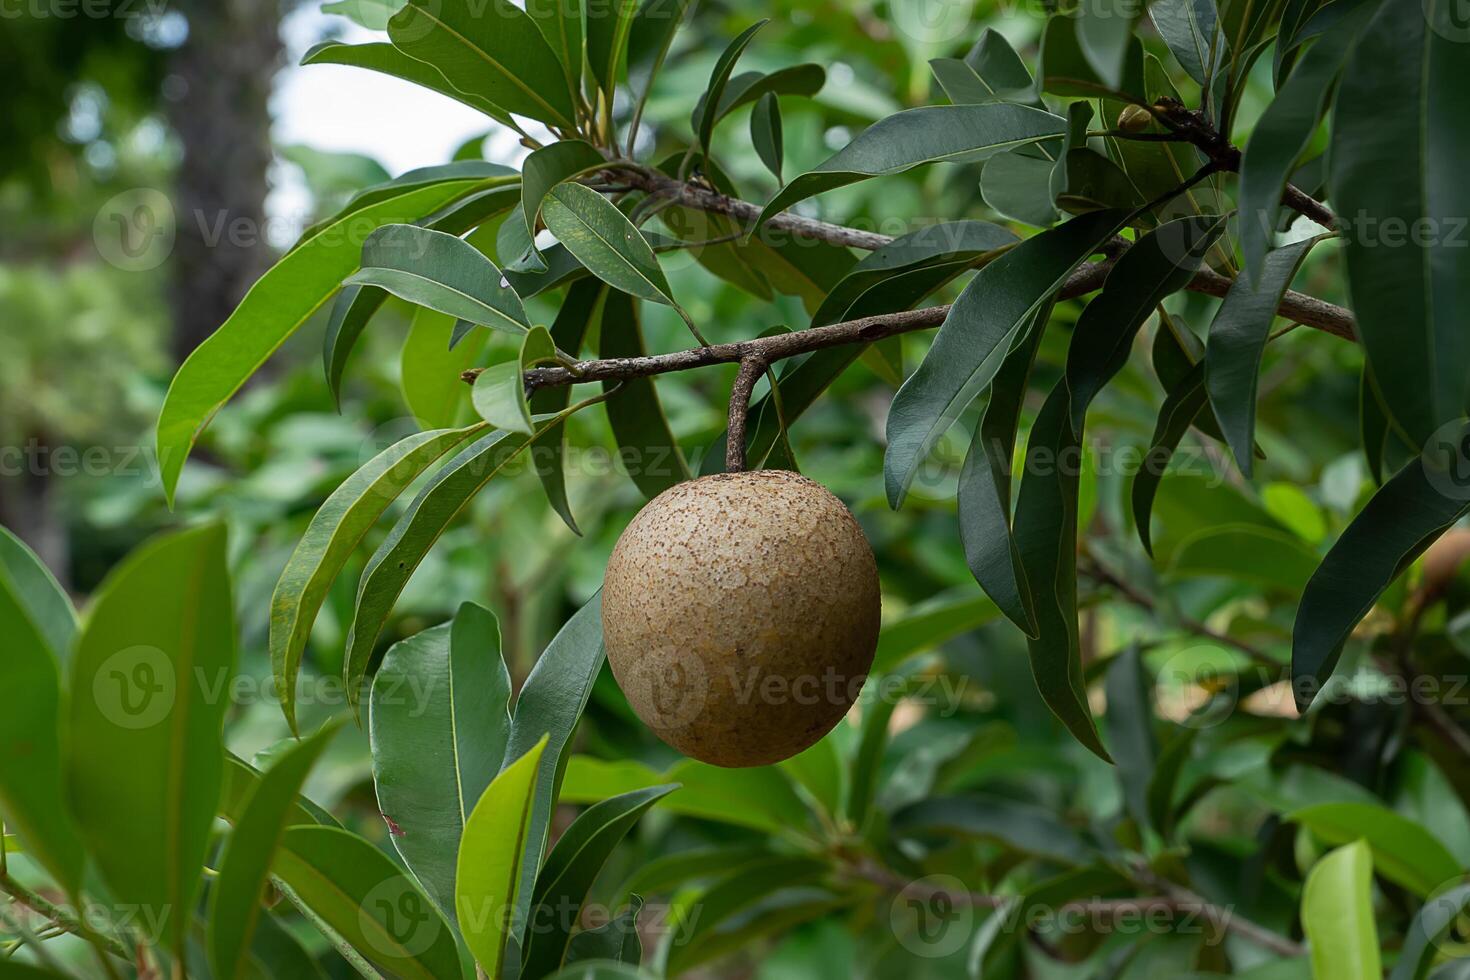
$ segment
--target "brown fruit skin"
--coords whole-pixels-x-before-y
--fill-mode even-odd
[[[880,622],[880,594],[875,559],[862,531],[842,502],[819,484],[789,471],[768,470],[708,476],[672,487],[647,504],[620,537],[607,566],[602,599],[603,630],[609,665],[635,712],[662,740],[692,758],[723,767],[759,766],[783,760],[814,744],[841,720],[857,696],[874,657]]]

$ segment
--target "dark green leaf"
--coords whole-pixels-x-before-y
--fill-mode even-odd
[[[915,804],[895,814],[891,823],[892,832],[911,836],[920,834],[959,835],[996,841],[1014,851],[1064,865],[1085,865],[1093,859],[1094,852],[1077,833],[1062,823],[1048,809],[991,795],[968,794],[964,796],[931,798]]]
[[[637,920],[644,903],[641,897],[635,894],[630,896],[628,907],[614,918],[599,926],[582,930],[570,938],[565,961],[568,966],[581,962],[603,960],[619,962],[636,967],[642,962],[642,947],[637,928]]]
[[[981,175],[981,191],[987,205],[1002,215],[1038,227],[1048,227],[1056,221],[1057,214],[1051,187],[1052,174],[1056,165],[1052,158],[1031,152],[1031,146],[1000,153],[987,161]],[[1060,150],[1060,141],[1052,141],[1050,153],[1057,154]]]
[[[535,883],[521,976],[531,980],[555,972],[567,956],[572,927],[579,920],[582,905],[598,875],[616,847],[645,811],[662,797],[675,790],[677,786],[660,786],[635,791],[600,802],[579,814],[548,855]]]
[[[225,755],[224,776],[218,815],[230,823],[236,823],[242,818],[246,804],[264,774],[248,763],[227,751]],[[291,825],[341,826],[339,822],[328,812],[303,795],[298,794],[290,816]]]
[[[1390,976],[1390,980],[1424,980],[1437,957],[1442,942],[1470,905],[1470,885],[1461,885],[1428,899],[1415,917],[1405,938],[1403,948]]]
[[[533,243],[542,204],[547,194],[559,183],[606,165],[606,160],[596,148],[582,140],[563,140],[532,151],[523,164],[522,210],[524,227]],[[566,3],[568,0],[549,0],[549,2]],[[510,257],[502,253],[501,258],[508,261]]]
[[[267,769],[251,792],[219,859],[218,876],[211,888],[208,933],[209,960],[217,980],[237,980],[248,975],[252,940],[263,913],[262,900],[274,855],[292,821],[298,794],[309,772],[336,731],[336,726],[331,726],[286,751]]]
[[[1470,149],[1470,99],[1465,98],[1464,78],[1470,77],[1470,47],[1452,22],[1449,4],[1436,3],[1429,10],[1410,0],[1387,0],[1365,29],[1344,70],[1334,111],[1330,163],[1331,198],[1338,212],[1351,218],[1345,253],[1358,333],[1392,421],[1419,447],[1440,424],[1465,416],[1470,388],[1470,331],[1464,330],[1463,311],[1470,308],[1470,248],[1465,247],[1465,221],[1470,212],[1470,184],[1460,178]]]
[[[477,376],[473,388],[473,400],[476,411],[492,426],[530,436],[535,432],[525,390],[524,371],[556,359],[556,346],[546,328],[538,325],[525,334],[517,359],[491,365]]]
[[[926,358],[899,391],[890,408],[887,426],[888,447],[885,456],[885,482],[889,503],[897,508],[930,449],[971,401],[987,387],[1020,331],[1082,261],[1105,244],[1122,224],[1127,215],[1108,210],[1083,216],[1025,241],[981,269],[953,305]]]
[[[1241,471],[1249,478],[1253,471],[1255,418],[1260,364],[1279,303],[1315,239],[1309,239],[1273,250],[1253,283],[1247,274],[1238,275],[1218,310],[1209,330],[1204,363],[1208,398]]]
[[[639,0],[586,0],[586,36],[588,64],[594,78],[598,80],[607,105],[611,106],[619,77],[624,73],[629,49],[630,37],[639,7]]]
[[[269,643],[273,673],[287,722],[296,731],[295,700],[297,677],[311,627],[333,581],[337,578],[353,551],[389,505],[436,460],[477,431],[480,427],[420,432],[385,449],[343,482],[319,508],[282,572],[271,600]]]
[[[579,90],[584,56],[584,36],[585,0],[527,0],[525,10],[537,26],[563,68],[573,98]]]
[[[0,577],[5,580],[18,603],[48,646],[53,657],[63,665],[69,661],[73,642],[78,628],[77,614],[68,595],[43,562],[23,541],[7,528],[0,526]]]
[[[1122,87],[1129,54],[1134,42],[1133,33],[1134,25],[1142,13],[1142,3],[1138,0],[1083,0],[1077,11],[1076,34],[1085,59],[1097,76],[1107,87],[1116,90]]]
[[[434,64],[410,56],[389,43],[347,44],[330,39],[310,49],[303,58],[302,65],[337,64],[363,68],[406,80],[472,107],[503,123],[512,119],[507,111],[482,95],[461,89],[452,84]]]
[[[212,524],[165,536],[138,549],[108,576],[90,608],[72,661],[67,773],[72,811],[88,849],[115,900],[160,912],[193,908],[222,783],[222,726],[234,662],[234,625],[224,526]],[[176,951],[183,950],[189,917],[176,913],[153,920]]]
[[[735,64],[756,33],[768,23],[769,19],[763,19],[747,28],[731,42],[716,60],[705,92],[696,106],[691,119],[691,127],[695,133],[696,144],[703,153],[708,154],[713,130],[720,115],[718,110]]]
[[[1184,764],[1189,758],[1199,728],[1180,729],[1158,755],[1157,765],[1149,775],[1147,791],[1147,803],[1150,822],[1166,839],[1172,835],[1175,821],[1174,798]]]
[[[1154,25],[1185,72],[1202,86],[1207,88],[1210,79],[1227,54],[1224,36],[1220,28],[1214,0],[1154,0],[1149,4],[1148,11]]]
[[[362,268],[344,283],[380,287],[408,301],[447,315],[520,336],[530,325],[519,296],[508,286],[499,269],[484,254],[454,235],[412,225],[398,224],[381,227],[369,236],[362,248]]]
[[[759,101],[766,95],[793,95],[811,97],[821,91],[826,79],[826,71],[820,65],[808,63],[787,67],[770,73],[747,72],[731,77],[721,98],[716,116],[716,122],[742,106]]]
[[[558,420],[531,451],[531,461],[552,506],[575,534],[581,534],[571,511],[566,489],[565,474],[566,435],[564,422]],[[597,279],[585,279],[574,284],[568,291],[551,329],[552,338],[558,349],[575,356],[580,352],[585,334],[596,313],[597,304],[605,288]],[[534,414],[554,414],[563,411],[570,401],[571,386],[562,385],[538,389],[530,398],[530,408]]]
[[[1051,17],[1048,21],[1041,41],[1040,62],[1041,87],[1044,92],[1065,96],[1088,98],[1109,97],[1142,104],[1146,99],[1143,78],[1142,46],[1135,37],[1125,43],[1120,72],[1115,78],[1104,78],[1096,71],[1084,49],[1079,33],[1081,21],[1078,17],[1062,14]]]
[[[761,96],[751,113],[750,126],[751,140],[758,156],[780,183],[782,179],[783,145],[782,123],[778,98],[774,93],[768,92]]]
[[[1304,590],[1294,625],[1292,667],[1297,705],[1305,709],[1334,669],[1351,631],[1405,567],[1464,514],[1470,503],[1460,452],[1463,440],[1470,439],[1470,428],[1462,427],[1453,441],[1445,440],[1449,450],[1447,464],[1427,447],[1425,457],[1410,462],[1378,490],[1333,546]]]
[[[924,164],[940,162],[976,162],[999,151],[1063,133],[1065,123],[1061,118],[1039,109],[1006,103],[980,105],[934,106],[905,110],[880,120],[814,170],[795,178],[764,207],[757,226],[807,197],[872,177],[896,174]]]
[[[594,275],[625,293],[644,299],[675,306],[671,289],[652,249],[637,228],[611,203],[599,193],[579,184],[562,183],[552,189],[542,203],[543,220],[558,240]]]
[[[1169,391],[1160,412],[1147,454],[1133,481],[1131,492],[1132,510],[1140,538],[1146,551],[1152,554],[1151,519],[1154,498],[1174,452],[1193,421],[1208,404],[1204,381],[1204,365],[1202,361],[1190,369]]]
[[[370,320],[387,299],[388,293],[380,288],[353,285],[342,289],[334,303],[324,341],[323,358],[326,381],[340,409],[341,385],[348,357]]]
[[[604,390],[612,392],[605,403],[608,419],[619,446],[628,475],[649,500],[675,484],[691,478],[688,465],[670,428],[657,394],[653,379],[647,377],[604,382]],[[645,354],[637,305],[626,293],[607,291],[603,301],[599,353],[602,358],[638,357]]]
[[[374,678],[370,700],[369,729],[378,807],[388,825],[391,842],[430,897],[452,922],[456,859],[466,818],[502,765],[510,727],[511,679],[502,657],[499,626],[492,612],[465,602],[451,622],[432,628],[391,646]]]
[[[1107,670],[1105,688],[1107,703],[1105,722],[1110,752],[1118,762],[1117,770],[1129,814],[1140,827],[1151,826],[1149,791],[1159,751],[1152,727],[1154,711],[1150,693],[1152,682],[1144,667],[1138,646],[1134,643],[1117,656]]]
[[[394,45],[410,56],[435,66],[455,89],[482,98],[504,111],[528,116],[553,126],[575,129],[576,113],[562,64],[533,19],[507,0],[490,0],[472,7],[461,4],[442,4],[434,0],[412,0],[390,20],[388,30]]]
[[[1017,102],[1039,108],[1046,108],[1036,90],[1034,79],[1024,62],[1004,36],[994,29],[987,28],[963,59],[981,80],[984,85],[998,99]]]

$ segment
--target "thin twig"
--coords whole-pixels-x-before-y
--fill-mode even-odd
[[[89,929],[84,923],[65,909],[51,902],[6,874],[0,877],[0,890],[13,897],[17,903],[45,918],[59,928],[83,938],[130,963],[132,957],[130,951],[118,941]]]
[[[766,368],[766,363],[757,355],[742,359],[731,390],[728,412],[728,429],[726,453],[726,472],[739,473],[746,469],[746,432],[749,404],[755,384]]]

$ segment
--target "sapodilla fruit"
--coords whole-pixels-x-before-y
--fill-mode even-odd
[[[817,483],[792,472],[769,470],[713,475],[674,486],[647,504],[622,534],[607,565],[602,600],[603,633],[610,667],[635,712],[661,739],[690,757],[724,767],[758,766],[783,760],[813,745],[842,718],[856,698],[872,662],[880,626],[880,595],[875,559],[861,529],[841,501]]]

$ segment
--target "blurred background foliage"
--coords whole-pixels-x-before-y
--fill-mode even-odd
[[[176,361],[200,336],[200,311],[227,310],[285,240],[191,254],[186,232],[192,207],[260,220],[273,189],[288,184],[306,204],[303,225],[390,172],[370,155],[271,143],[269,78],[285,63],[278,22],[292,11],[260,2],[198,3],[87,17],[0,17],[0,63],[8,67],[0,161],[0,391],[0,521],[28,540],[76,595],[86,595],[120,556],[159,528],[215,514],[228,521],[241,633],[241,668],[261,695],[235,707],[226,725],[230,748],[247,759],[287,736],[266,662],[267,600],[281,569],[317,505],[358,465],[417,426],[411,402],[470,415],[455,363],[430,376],[405,376],[401,352],[412,328],[406,304],[377,319],[352,357],[339,411],[320,376],[324,310],[210,426],[180,488],[181,513],[166,512],[150,452],[152,423]],[[1219,444],[1192,434],[1155,507],[1163,530],[1153,563],[1138,548],[1128,516],[1126,450],[1146,450],[1164,391],[1137,357],[1092,409],[1083,562],[1097,569],[1083,613],[1084,657],[1099,671],[1120,648],[1139,643],[1151,668],[1183,679],[1160,687],[1158,708],[1172,739],[1188,739],[1174,797],[1182,820],[1155,848],[1176,847],[1205,891],[1284,931],[1295,910],[1285,879],[1322,844],[1281,816],[1319,801],[1376,801],[1431,827],[1463,867],[1470,863],[1470,766],[1405,748],[1403,713],[1373,695],[1383,678],[1368,667],[1338,672],[1358,695],[1295,721],[1288,693],[1255,695],[1232,679],[1249,646],[1284,657],[1299,588],[1372,485],[1357,450],[1358,350],[1300,330],[1269,346],[1262,371],[1257,479],[1244,483]],[[1133,786],[1070,739],[1037,697],[1020,633],[996,616],[969,574],[956,530],[953,493],[974,415],[966,414],[900,513],[884,503],[881,434],[894,382],[857,362],[790,432],[798,465],[849,503],[873,543],[882,576],[885,623],[921,625],[888,637],[910,676],[952,681],[953,704],[899,704],[880,771],[878,800],[889,811],[931,796],[984,788],[1115,833]],[[497,611],[518,682],[556,629],[599,585],[607,553],[643,498],[612,460],[616,447],[599,412],[572,417],[568,480],[581,541],[547,508],[533,473],[495,480],[433,551],[398,603],[388,642],[443,621],[466,599]],[[950,4],[937,24],[918,0],[770,0],[759,13],[773,19],[741,68],[767,70],[809,60],[827,67],[822,94],[783,105],[788,174],[811,169],[868,123],[901,107],[943,100],[926,62],[963,53],[987,26],[1002,32],[1032,62],[1045,11],[986,1]],[[883,923],[842,907],[768,938],[753,911],[713,975],[763,977],[964,976],[964,957],[915,958]],[[995,218],[979,195],[977,167],[937,167],[841,189],[803,207],[821,218],[889,232],[962,216]],[[717,52],[756,15],[748,5],[704,0],[679,38],[649,103],[640,158],[657,160],[687,139],[690,92],[701,91]],[[1455,535],[1438,560],[1394,589],[1349,656],[1360,656],[1414,609],[1423,642],[1463,669],[1470,638]],[[759,302],[674,252],[664,262],[676,293],[715,343],[806,324],[810,312],[792,295]],[[154,268],[120,268],[99,250],[96,225],[117,193],[158,188],[173,198],[179,236],[172,254]],[[366,734],[352,728],[336,740],[307,793],[374,840],[387,839],[372,795]],[[680,443],[694,460],[722,434],[733,366],[659,377],[658,388]],[[767,841],[757,830],[654,812],[605,877],[612,884],[662,854]],[[341,710],[340,661],[352,597],[340,582],[313,630],[301,700],[304,729]],[[605,673],[580,733],[583,754],[665,767],[676,758],[637,723]],[[993,886],[1007,871],[997,849],[962,838],[912,859],[912,874],[941,872]],[[746,200],[766,201],[777,186],[749,144],[743,109],[719,131],[715,150]],[[1114,976],[1173,976],[1213,966],[1207,946],[1164,938]],[[1060,305],[1039,357],[1040,393],[1059,375],[1077,302]],[[1297,287],[1342,303],[1335,249],[1317,248]],[[685,327],[666,306],[644,309],[649,350],[686,347]],[[1092,950],[1023,946],[1012,953],[1057,978]],[[1200,331],[1217,300],[1182,292],[1167,304],[1183,330]],[[461,153],[513,164],[525,153],[502,133],[468,142]],[[233,106],[203,131],[176,122],[189,100]],[[221,153],[267,162],[211,184],[190,174],[219,164]],[[1270,94],[1269,59],[1262,59],[1236,137]],[[310,42],[347,29],[345,21],[310,12]],[[1210,547],[1226,525],[1259,540],[1257,548]],[[904,336],[905,363],[916,364],[931,335]],[[243,18],[263,40],[246,47],[231,30]],[[529,303],[536,322],[550,322],[556,299]],[[831,738],[855,746],[857,718]],[[391,522],[382,522],[356,560],[370,554]],[[391,143],[398,119],[382,117],[380,140]],[[220,55],[220,45],[245,47],[250,60]],[[1247,967],[1260,950],[1231,946]]]

